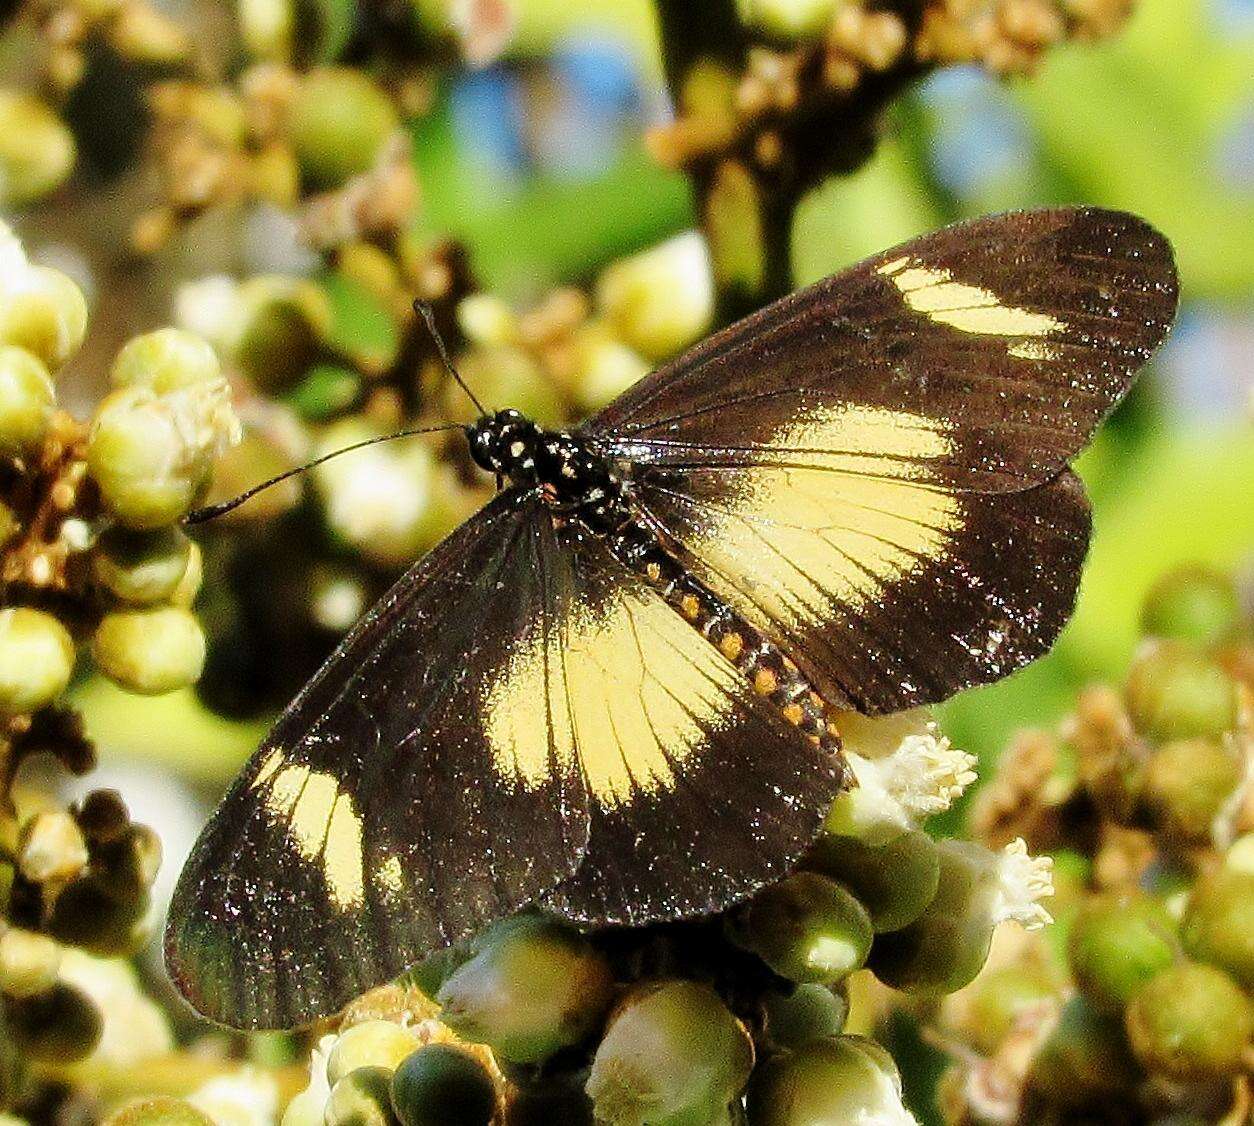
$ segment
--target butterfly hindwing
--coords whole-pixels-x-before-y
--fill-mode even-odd
[[[580,922],[633,924],[717,912],[785,873],[812,841],[840,784],[836,765],[752,689],[742,673],[635,573],[622,565],[593,537],[573,542],[572,589],[563,621],[562,653],[578,753],[587,788],[591,828],[588,850],[578,872],[543,900],[545,906]]]
[[[632,476],[634,494],[657,529],[711,587],[778,643],[833,701],[876,713],[936,701],[962,688],[997,679],[1047,650],[1071,611],[1089,530],[1087,502],[1066,469],[1167,332],[1176,306],[1176,280],[1167,242],[1141,221],[1116,212],[1071,209],[1005,215],[958,224],[875,257],[749,317],[633,387],[587,424],[588,436]]]
[[[167,965],[186,996],[206,1017],[238,1027],[291,1027],[330,1013],[367,988],[382,983],[427,955],[520,907],[573,872],[588,840],[587,810],[568,727],[549,715],[568,706],[552,608],[559,603],[552,524],[536,512],[536,501],[507,492],[433,551],[366,616],[287,711],[226,797],[183,872],[171,907],[166,941]],[[501,665],[520,650],[535,655],[540,673],[525,708],[511,713],[499,698]]]

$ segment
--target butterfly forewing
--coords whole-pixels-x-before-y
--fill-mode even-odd
[[[1046,651],[1072,609],[1090,525],[1084,493],[1065,469],[1165,335],[1175,312],[1176,278],[1166,241],[1137,218],[1083,209],[1009,214],[957,225],[878,256],[742,321],[636,385],[586,425],[592,440],[628,466],[637,498],[656,528],[711,587],[780,645],[832,701],[876,713],[936,701],[962,688],[995,680]]]
[[[241,1027],[291,1027],[333,1012],[362,991],[393,977],[420,959],[528,902],[574,871],[587,843],[587,809],[569,728],[552,713],[568,708],[555,617],[569,576],[536,500],[507,492],[460,529],[395,586],[356,628],[278,723],[222,803],[182,874],[170,911],[166,943],[167,966],[189,1000],[210,1019]],[[537,671],[526,698],[511,701],[501,694],[505,671],[523,653]]]

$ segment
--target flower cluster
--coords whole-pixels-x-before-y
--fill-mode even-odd
[[[199,675],[205,656],[204,637],[190,607],[200,582],[199,555],[177,524],[205,487],[215,457],[239,435],[218,359],[206,343],[174,328],[138,337],[121,349],[111,370],[112,389],[86,424],[58,408],[54,376],[79,348],[87,328],[87,308],[82,292],[65,273],[30,263],[9,228],[0,225],[0,1015],[3,1073],[20,1091],[29,1065],[56,1069],[102,1049],[107,1023],[96,996],[103,973],[96,960],[135,953],[151,934],[150,892],[161,858],[161,844],[152,830],[132,822],[117,792],[97,789],[68,808],[21,771],[27,759],[50,753],[72,774],[90,771],[95,753],[66,697],[83,648],[99,671],[132,693],[157,694],[190,684]]]
[[[958,1060],[946,1081],[947,1118],[954,1123],[1053,1121],[1115,1103],[1127,1119],[1245,1122],[1250,1111],[1249,1069],[1254,1038],[1254,813],[1248,784],[1254,762],[1254,645],[1231,578],[1189,567],[1166,576],[1150,594],[1142,620],[1146,637],[1121,690],[1102,687],[1086,691],[1059,735],[1028,733],[1012,746],[973,808],[973,829],[991,843],[1019,833],[1057,858],[1066,942],[1059,953],[1027,941],[995,951],[991,971],[946,1004],[941,1024]]]

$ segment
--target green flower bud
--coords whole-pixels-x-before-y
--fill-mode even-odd
[[[732,920],[730,933],[733,941],[761,957],[775,972],[794,981],[829,984],[842,980],[865,963],[874,932],[867,912],[847,889],[827,877],[811,872],[800,872],[757,894]]]
[[[20,347],[0,345],[0,454],[21,455],[37,449],[44,438],[55,407],[55,392],[52,379],[45,366],[35,355]]]
[[[1199,879],[1192,892],[1181,921],[1181,939],[1185,950],[1193,959],[1222,968],[1247,990],[1254,989],[1254,872],[1225,867]]]
[[[53,191],[63,183],[73,168],[75,157],[75,146],[71,132],[46,104],[33,95],[9,89],[0,89],[0,209],[22,207]]]
[[[238,367],[260,388],[274,392],[290,387],[305,377],[320,355],[323,341],[331,327],[333,315],[326,293],[310,282],[275,276],[260,276],[242,283],[235,298],[236,309],[226,334],[230,350]]]
[[[988,968],[952,1000],[947,1000],[946,1025],[960,1031],[962,1038],[979,1052],[991,1057],[1014,1028],[1026,1010],[1052,1002],[1060,992],[1060,986],[1043,967],[1027,962],[1020,962],[998,968]]]
[[[15,715],[34,711],[51,703],[58,698],[67,686],[74,667],[75,647],[69,633],[53,615],[23,606],[0,610],[0,714]]]
[[[1153,824],[1170,839],[1179,842],[1206,842],[1211,840],[1218,821],[1233,797],[1243,778],[1242,765],[1235,754],[1215,739],[1193,738],[1170,742],[1154,753],[1146,764],[1141,793],[1141,803]]]
[[[211,346],[199,336],[177,328],[169,327],[132,338],[117,355],[111,373],[115,387],[142,386],[161,394],[200,384],[211,384],[221,378],[221,368],[216,354]]]
[[[60,961],[60,949],[56,942],[45,935],[13,927],[0,932],[0,993],[15,997],[30,997],[45,993],[55,984]]]
[[[821,35],[831,21],[841,0],[737,0],[737,5],[742,21],[776,39],[792,41]]]
[[[46,267],[26,265],[23,257],[6,276],[0,276],[0,344],[22,347],[33,354],[53,372],[61,367],[79,348],[86,332],[87,310],[85,298],[76,283],[60,271]]]
[[[391,1097],[393,1109],[402,1126],[444,1126],[450,1122],[461,1126],[490,1126],[496,1106],[496,1092],[491,1076],[479,1061],[466,1052],[446,1044],[430,1044],[407,1056],[396,1069],[391,1079]]]
[[[149,900],[147,894],[113,894],[103,878],[88,876],[74,881],[57,896],[47,927],[50,934],[64,944],[78,947],[101,957],[119,957],[132,955],[145,944],[150,934],[146,919]]]
[[[459,943],[444,949],[430,956],[409,969],[404,976],[404,980],[411,982],[429,998],[434,998],[443,984],[455,970],[471,958],[475,952],[469,943]]]
[[[205,662],[205,638],[198,621],[190,612],[179,607],[166,606],[157,608],[116,611],[106,614],[101,621],[92,640],[92,656],[102,672],[122,688],[139,695],[158,695],[191,685],[199,678]]]
[[[940,863],[934,840],[923,831],[913,830],[901,834],[882,845],[868,844],[856,838],[826,834],[817,841],[807,862],[808,866],[840,882],[849,889],[866,910],[876,933],[900,929],[919,917],[935,894],[939,879]]]
[[[1235,1074],[1240,1071],[1254,1031],[1254,1012],[1247,997],[1228,975],[1212,966],[1183,962],[1163,970],[1133,993],[1125,1014],[1125,1024],[1134,1053],[1146,1071],[1185,1081]]]
[[[1056,1024],[1037,1054],[1031,1076],[1032,1086],[1053,1102],[1069,1106],[1080,1106],[1130,1091],[1140,1077],[1136,1062],[1131,1053],[1120,1020],[1095,1011],[1080,995],[1067,1000]]]
[[[748,1094],[748,1120],[751,1126],[833,1126],[838,1123],[875,1123],[884,1126],[914,1126],[916,1120],[904,1106],[899,1072],[888,1053],[873,1041],[857,1036],[839,1036],[814,1041],[799,1050],[773,1057],[756,1070]]]
[[[868,965],[880,980],[894,988],[925,995],[951,993],[972,981],[987,959],[994,927],[1011,918],[1030,928],[1043,926],[1051,919],[1038,900],[1052,893],[1048,858],[1030,858],[1022,841],[1017,839],[998,854],[972,842],[948,840],[937,843],[940,868],[937,892],[921,916],[902,930],[879,935],[873,947]]]
[[[1072,972],[1078,986],[1097,1010],[1112,1013],[1119,1013],[1136,989],[1176,959],[1179,949],[1174,921],[1163,905],[1154,897],[1139,891],[1127,891],[1092,897],[1084,903],[1073,923],[1068,938],[1068,955]]]
[[[593,1102],[596,1120],[614,1126],[681,1126],[707,1122],[726,1108],[747,1082],[753,1063],[753,1046],[747,1032],[709,986],[688,981],[674,980],[639,986],[621,1001],[596,1052],[585,1090]]]
[[[597,284],[597,302],[626,344],[647,359],[657,360],[671,357],[706,333],[713,318],[714,296],[709,253],[703,238],[694,231],[675,237],[651,249],[614,263],[603,272]]]
[[[1129,714],[1138,730],[1151,738],[1161,741],[1220,735],[1234,726],[1237,718],[1237,696],[1233,680],[1219,665],[1181,643],[1162,642],[1152,645],[1139,656],[1131,671],[1126,688],[1126,697]]]
[[[103,1027],[101,1015],[95,1005],[80,991],[62,982],[46,992],[33,997],[8,999],[5,1009],[9,1034],[17,1046],[32,1059],[53,1064],[66,1064],[75,1062],[89,1055],[99,1040]]]
[[[168,526],[148,531],[141,531],[112,526],[99,537],[92,556],[93,576],[99,586],[121,601],[136,605],[148,605],[169,600],[178,589],[187,569],[191,554],[191,542],[177,527]]]
[[[18,864],[22,876],[29,882],[58,884],[76,877],[88,863],[88,852],[85,839],[77,823],[69,813],[61,810],[46,810],[38,813],[23,826],[19,841]]]
[[[390,1071],[420,1046],[420,1041],[415,1033],[392,1021],[380,1020],[368,1020],[347,1029],[336,1040],[327,1058],[327,1079],[333,1085],[356,1069],[364,1067],[381,1067]]]
[[[214,425],[189,397],[176,402],[157,396],[151,389],[135,385],[115,391],[101,403],[90,429],[87,457],[89,471],[99,486],[104,499],[122,523],[142,530],[174,523],[190,506],[207,478],[213,455],[219,446]],[[202,442],[201,428],[208,430]]]
[[[479,942],[477,954],[454,971],[438,990],[436,999],[442,1007],[441,1018],[463,1038],[487,1044],[502,1058],[517,1063],[537,1063],[560,1049],[580,1042],[597,1027],[611,1000],[612,976],[607,962],[577,931],[541,916],[522,916],[494,928]]]
[[[1179,640],[1207,650],[1234,638],[1240,629],[1242,614],[1236,587],[1230,576],[1202,567],[1182,567],[1163,576],[1149,591],[1142,613],[1142,629],[1148,636]]]
[[[397,1122],[390,1100],[390,1088],[391,1072],[381,1067],[364,1067],[351,1072],[332,1086],[324,1114],[324,1126],[394,1126]]]
[[[293,109],[290,125],[290,139],[304,176],[316,187],[331,188],[344,184],[348,179],[373,167],[384,144],[400,126],[393,103],[372,79],[362,72],[345,68],[322,68],[310,72],[305,78]]]
[[[790,994],[768,993],[764,1001],[766,1035],[772,1045],[778,1048],[798,1048],[814,1040],[839,1035],[843,1029],[850,1008],[846,993],[819,984],[805,983],[796,987]]]

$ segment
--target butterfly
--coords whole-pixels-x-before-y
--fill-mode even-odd
[[[1004,214],[953,225],[873,257],[732,325],[646,377],[573,431],[544,430],[513,410],[486,414],[466,429],[472,458],[504,484],[493,500],[415,565],[361,620],[278,721],[224,798],[185,865],[169,913],[164,949],[169,973],[191,1005],[213,1021],[244,1028],[294,1027],[334,1012],[353,997],[528,904],[587,926],[635,925],[718,912],[785,874],[812,842],[846,778],[838,740],[841,711],[877,714],[923,705],[1004,676],[1047,651],[1071,612],[1090,531],[1089,506],[1069,465],[1170,330],[1178,289],[1169,243],[1139,218],[1100,209],[1072,208]]]

